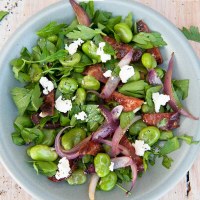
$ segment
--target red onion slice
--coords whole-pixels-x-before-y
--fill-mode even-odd
[[[111,112],[113,120],[117,120],[121,114],[121,112],[122,112],[124,107],[122,105],[118,105],[120,106],[117,106],[114,108],[113,109]]]
[[[89,199],[91,200],[95,200],[95,195],[96,187],[98,183],[99,179],[99,176],[97,174],[93,174],[90,181],[89,188]]]
[[[173,61],[174,55],[174,53],[172,53],[171,59],[170,59],[167,72],[166,73],[164,81],[164,93],[170,96],[170,101],[168,102],[171,108],[176,112],[178,112],[183,115],[194,120],[198,120],[199,118],[194,116],[190,113],[184,108],[183,107],[180,103],[178,103],[174,97],[173,93],[172,84],[172,75],[174,63]]]
[[[133,120],[132,120],[130,124],[126,125],[128,126],[124,128],[123,129],[119,126],[116,130],[113,136],[112,141],[112,151],[113,155],[116,155],[117,151],[117,150],[119,146],[120,141],[126,132],[127,130],[132,124],[142,118],[140,117],[142,116],[135,116]]]
[[[100,93],[102,99],[106,99],[110,97],[113,92],[114,92],[118,85],[120,81],[120,78],[118,77],[110,77],[106,83],[101,93],[101,95]],[[130,50],[118,64],[118,65],[120,68],[124,66],[124,65],[128,65],[131,61],[133,54],[133,50]]]
[[[87,14],[83,8],[75,1],[73,0],[69,0],[70,3],[77,17],[77,19],[79,23],[79,24],[84,25],[88,27],[90,26],[90,20]]]
[[[152,69],[148,71],[148,80],[151,85],[163,85],[161,79],[158,77],[156,72],[155,69]]]

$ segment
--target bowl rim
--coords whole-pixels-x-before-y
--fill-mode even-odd
[[[66,6],[70,6],[69,1],[63,0],[62,1],[54,3],[41,10],[27,19],[23,24],[18,27],[15,31],[9,38],[3,46],[0,52],[0,69],[1,71],[2,62],[5,56],[9,53],[8,50],[12,47],[15,42],[27,28],[38,21],[42,16],[47,14],[51,10],[60,10],[61,7]],[[164,22],[169,29],[177,35],[183,43],[186,48],[186,51],[190,54],[190,58],[196,63],[193,67],[200,72],[200,62],[195,52],[187,40],[174,24],[167,19],[158,12],[147,6],[141,3],[137,2],[133,0],[123,0],[123,2],[119,0],[108,0],[114,2],[119,1],[121,4],[128,3],[128,4],[133,3],[135,4],[132,6],[138,7],[145,10],[153,15],[158,16],[160,20]],[[181,168],[181,170],[176,170],[176,179],[172,181],[168,178],[165,182],[161,184],[164,190],[159,191],[155,194],[150,191],[152,199],[158,199],[168,192],[170,190],[181,180],[186,173],[191,167],[194,161],[198,154],[200,148],[200,144],[195,146],[190,146],[189,150],[186,155],[190,155],[185,162],[184,167]],[[43,195],[37,192],[31,187],[31,183],[26,181],[16,172],[12,168],[9,164],[9,160],[6,156],[3,151],[0,151],[0,161],[4,167],[11,176],[18,184],[22,186],[24,190],[30,194],[33,197],[37,199],[45,199]],[[198,131],[197,135],[200,134],[200,125]],[[200,79],[198,83],[200,89]],[[1,81],[1,76],[0,79]]]

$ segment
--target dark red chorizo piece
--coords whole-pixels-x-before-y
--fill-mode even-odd
[[[137,166],[138,171],[143,171],[144,169],[143,163],[143,159],[139,156],[138,157],[135,153],[135,149],[131,143],[125,135],[124,135],[120,142],[120,144],[127,148],[129,151],[131,155],[131,157],[136,164]]]
[[[53,116],[54,114],[55,101],[55,97],[54,90],[52,90],[49,94],[45,95],[44,96],[44,102],[40,108],[43,114],[47,116]]]
[[[180,114],[177,112],[175,113],[159,113],[143,114],[142,117],[143,120],[147,125],[156,126],[160,129],[163,130],[171,130],[179,127],[180,118]]]
[[[102,145],[98,143],[93,141],[89,141],[85,146],[81,147],[81,149],[79,151],[80,155],[91,155],[96,156],[102,149]]]
[[[105,78],[103,74],[104,72],[102,70],[101,64],[96,64],[92,65],[86,68],[86,70],[82,73],[85,75],[89,75],[94,77],[98,80],[103,83],[106,83],[107,82],[107,78]]]
[[[126,96],[118,92],[113,92],[109,99],[108,98],[108,102],[110,100],[112,101],[113,100],[117,102],[124,107],[124,110],[125,112],[132,111],[139,107],[143,104],[144,101],[140,99],[134,97]]]
[[[161,64],[163,63],[163,59],[160,51],[158,47],[153,47],[155,48],[149,49],[148,48],[147,52],[152,54],[155,58],[157,62],[157,64]],[[137,31],[140,32],[144,32],[149,33],[151,32],[149,28],[146,23],[142,20],[139,20],[137,23]]]
[[[142,55],[142,51],[139,49],[135,49],[131,46],[130,45],[119,42],[118,42],[113,38],[106,36],[104,36],[104,40],[110,44],[113,48],[113,49],[117,51],[117,54],[116,55],[118,59],[122,59],[130,50],[133,50],[132,62],[138,62]]]

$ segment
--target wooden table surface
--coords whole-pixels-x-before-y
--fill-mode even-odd
[[[46,7],[54,3],[59,1],[57,0],[0,0],[0,10],[7,10],[11,13],[0,23],[0,50],[3,45],[9,38],[14,31],[25,21],[31,16]],[[136,0],[153,8],[163,15],[167,18],[178,27],[180,28],[183,26],[189,27],[191,25],[197,25],[200,29],[200,0]],[[187,180],[186,175],[173,189],[160,199],[162,200],[200,200],[200,154],[196,160],[189,172],[189,180]],[[33,198],[22,189],[10,176],[0,163],[0,200],[33,200]],[[191,42],[191,44],[200,58],[200,43]]]

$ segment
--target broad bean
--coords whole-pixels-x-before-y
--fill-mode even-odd
[[[77,169],[79,170],[74,171],[70,177],[68,178],[67,179],[68,184],[71,185],[80,185],[85,183],[87,179],[86,175],[85,175],[83,170],[81,169]]]
[[[76,53],[72,55],[67,55],[65,58],[61,59],[59,59],[60,63],[65,67],[72,67],[76,65],[76,64],[80,62],[81,58],[81,55],[78,53]]]
[[[81,88],[78,88],[76,92],[76,96],[75,94],[76,98],[75,100],[76,104],[81,105],[83,105],[85,103],[86,97],[86,93],[85,89]]]
[[[76,80],[73,78],[62,78],[58,86],[59,91],[63,93],[64,94],[69,94],[67,93],[71,94],[74,93],[77,89],[78,88],[78,84]]]
[[[84,76],[81,74],[76,72],[72,72],[71,77],[72,75],[72,79],[73,78],[77,81],[79,86],[81,85],[82,81]]]
[[[159,140],[167,140],[173,138],[173,132],[169,130],[170,131],[161,131]]]
[[[155,58],[149,53],[144,53],[142,56],[141,60],[143,65],[148,69],[152,69],[156,67],[157,65]]]
[[[117,176],[115,172],[110,172],[109,174],[104,177],[101,178],[100,181],[99,185],[101,190],[105,191],[109,191],[113,189],[115,186],[117,182]]]
[[[138,135],[141,130],[146,127],[148,126],[141,120],[139,120],[137,121],[130,126],[129,130],[129,134],[132,135]]]
[[[100,86],[100,82],[92,76],[88,75],[86,77],[85,75],[82,81],[82,85],[81,83],[82,88],[86,89],[87,90],[99,90]]]

